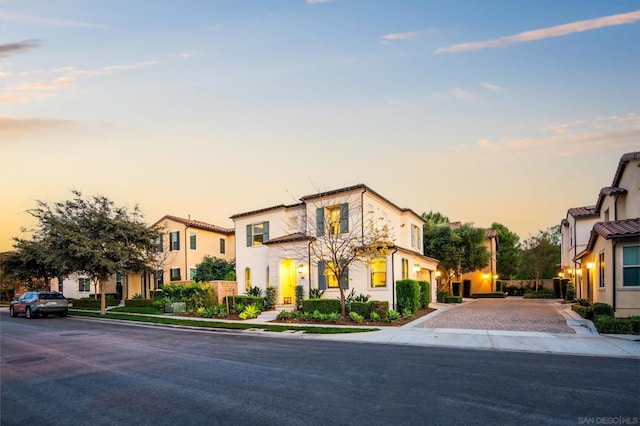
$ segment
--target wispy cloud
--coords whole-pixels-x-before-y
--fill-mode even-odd
[[[70,129],[79,127],[79,123],[73,121],[56,119],[30,118],[17,118],[5,116],[0,116],[0,134],[9,138],[14,138],[28,136],[29,134],[45,132],[62,129]]]
[[[27,50],[35,48],[39,45],[39,40],[25,40],[13,43],[0,44],[0,57],[7,56],[11,54],[23,52]]]
[[[472,92],[456,87],[449,89],[449,91],[445,93],[436,93],[435,96],[442,98],[449,99],[453,98],[457,99],[470,100],[476,97]]]
[[[37,24],[46,25],[66,27],[98,28],[103,29],[107,28],[106,26],[93,23],[70,20],[59,19],[57,18],[41,17],[17,13],[7,12],[0,12],[0,21]]]
[[[549,154],[559,157],[573,156],[585,153],[629,149],[634,149],[640,139],[640,116],[634,113],[630,113],[622,116],[613,116],[601,117],[591,120],[579,120],[567,123],[557,123],[547,126],[542,130],[547,134],[541,137],[513,138],[507,138],[497,141],[492,141],[485,138],[477,141],[477,145],[484,149],[496,152],[520,152],[528,155],[534,153]]]
[[[333,1],[335,0],[307,0],[307,4],[313,4],[328,3]]]
[[[502,47],[516,43],[527,42],[549,38],[558,37],[581,32],[588,31],[605,27],[629,24],[640,21],[640,10],[631,12],[581,21],[518,33],[518,34],[486,41],[464,43],[436,49],[435,53],[455,53],[482,49]]]
[[[503,89],[503,88],[497,85],[491,83],[485,82],[483,82],[482,85],[485,88],[489,90],[496,91],[502,91]]]
[[[381,39],[390,41],[397,40],[409,40],[417,38],[424,34],[424,31],[415,31],[415,32],[393,33],[388,34],[380,36]]]
[[[16,90],[29,91],[36,91],[49,90],[56,89],[60,87],[67,86],[73,83],[73,79],[68,76],[64,76],[55,79],[55,80],[47,82],[32,82],[21,84],[10,89]]]

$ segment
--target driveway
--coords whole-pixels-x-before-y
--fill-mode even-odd
[[[495,330],[576,334],[574,330],[568,326],[564,317],[558,310],[559,306],[558,301],[539,299],[525,299],[517,297],[509,297],[504,299],[482,299],[472,300],[459,305],[440,305],[436,315],[431,316],[426,320],[415,325],[415,327],[429,328],[468,329]]]

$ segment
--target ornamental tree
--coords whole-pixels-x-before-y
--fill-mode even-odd
[[[104,196],[98,195],[85,198],[79,191],[73,190],[73,199],[52,203],[37,201],[37,207],[28,211],[37,221],[34,237],[35,241],[48,241],[51,255],[56,263],[68,271],[84,272],[96,283],[102,295],[101,302],[101,315],[106,313],[104,290],[106,281],[118,272],[137,270],[142,270],[156,247],[157,230],[147,227],[137,206],[131,211],[123,207],[116,206],[114,202]]]

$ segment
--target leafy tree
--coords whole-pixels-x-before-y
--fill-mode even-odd
[[[53,242],[48,236],[43,238],[35,238],[30,240],[15,238],[16,243],[14,245],[16,250],[10,254],[7,260],[11,275],[18,280],[25,283],[30,290],[51,288],[51,279],[55,277],[63,277],[67,275],[71,272],[64,264],[57,260],[52,246]]]
[[[334,279],[338,284],[340,295],[342,317],[346,317],[346,297],[345,290],[348,286],[348,271],[350,266],[358,264],[365,264],[371,261],[375,256],[387,256],[393,243],[390,226],[383,218],[374,216],[375,212],[369,212],[365,215],[361,214],[348,203],[342,203],[341,206],[349,206],[345,210],[341,210],[339,215],[324,214],[328,209],[333,209],[336,203],[333,199],[331,204],[325,203],[313,203],[317,213],[307,215],[307,228],[312,236],[308,247],[304,244],[304,249],[299,254],[300,259],[305,259],[308,255],[312,263],[324,262],[325,268],[324,273],[327,279]]]
[[[431,212],[427,213],[423,212],[421,216],[425,221],[423,228],[423,234],[429,233],[435,226],[441,225],[445,225],[450,223],[449,218],[438,212],[429,211]]]
[[[511,231],[504,225],[497,223],[493,223],[490,228],[497,232],[498,238],[498,246],[496,255],[497,261],[497,274],[503,279],[514,279],[518,274],[518,270],[522,254],[522,250],[520,246],[520,237]]]
[[[544,230],[540,230],[537,235],[532,236],[523,242],[523,251],[521,265],[519,274],[521,279],[534,279],[536,283],[536,292],[538,289],[539,280],[551,278],[555,277],[556,267],[561,261],[560,236],[560,227],[558,225]]]
[[[476,228],[472,224],[468,223],[457,227],[446,224],[441,224],[434,226],[424,234],[424,254],[439,260],[438,268],[443,274],[449,288],[454,277],[459,278],[462,274],[486,267],[490,261],[490,253],[486,246],[486,229]]]
[[[217,280],[235,280],[235,262],[229,262],[223,259],[210,256],[204,256],[203,260],[196,267],[196,271],[193,279],[197,282],[201,282]]]
[[[143,269],[150,253],[156,249],[156,238],[158,234],[155,229],[147,227],[142,221],[142,216],[137,206],[131,212],[125,208],[116,206],[112,201],[101,195],[85,198],[79,191],[73,190],[74,199],[52,203],[37,201],[37,207],[28,212],[38,221],[34,236],[35,241],[46,240],[55,262],[65,270],[84,272],[97,284],[103,296],[106,281],[117,272],[139,270]],[[104,295],[101,299],[101,312],[104,316],[107,309]]]

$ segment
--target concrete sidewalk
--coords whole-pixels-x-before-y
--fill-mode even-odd
[[[456,305],[434,303],[430,305],[437,310],[429,314],[401,327],[379,327],[379,331],[360,333],[326,335],[306,334],[301,332],[293,333],[300,338],[307,339],[420,346],[446,347],[514,351],[591,356],[599,356],[640,358],[640,336],[599,335],[591,322],[582,318],[570,309],[570,305],[562,305],[558,303],[557,310],[565,319],[568,326],[575,330],[575,334],[494,330],[482,330],[435,328],[423,328],[421,324],[449,309],[455,309]],[[270,316],[253,320],[259,329],[259,324],[268,321]],[[269,313],[274,318],[278,313]]]

